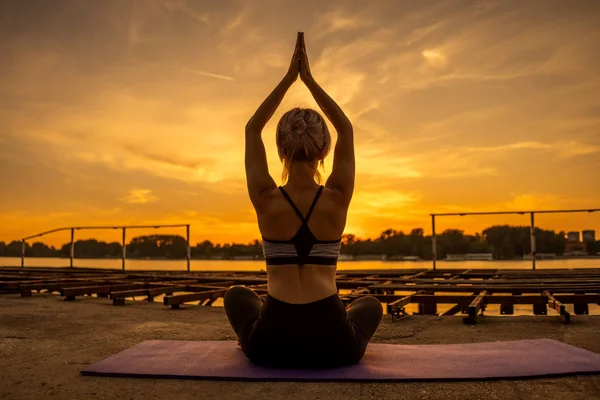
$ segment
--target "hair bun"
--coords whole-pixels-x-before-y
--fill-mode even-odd
[[[296,115],[296,116],[292,122],[292,132],[297,135],[301,135],[305,133],[307,128],[307,124],[302,115]]]
[[[331,137],[327,126],[322,116],[315,110],[296,107],[283,115],[279,121],[276,134],[276,141],[278,153],[280,159],[284,165],[282,179],[286,181],[291,166],[293,162],[308,162],[315,163],[320,162],[323,167],[323,160],[329,152],[331,143]],[[320,173],[315,168],[315,175],[320,182]]]

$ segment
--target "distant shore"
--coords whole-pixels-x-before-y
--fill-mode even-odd
[[[414,263],[426,262],[431,263],[433,259],[402,259],[398,258],[388,259],[375,257],[371,258],[362,258],[358,259],[352,258],[340,258],[340,261],[349,262],[378,261],[394,263],[395,262],[416,262]],[[451,259],[443,258],[435,261],[454,262],[467,262],[471,261],[480,262],[516,262],[531,261],[531,258],[495,259],[475,259],[461,258]],[[600,255],[587,255],[585,256],[556,256],[551,258],[541,257],[535,259],[538,261],[600,259]],[[251,261],[264,262],[264,258],[246,258],[242,257],[236,258],[207,258],[191,257],[190,260],[201,261]],[[162,257],[129,257],[128,255],[127,260],[148,261],[186,261],[185,257],[172,258]],[[94,257],[81,257],[73,257],[78,260],[120,260],[123,258],[110,256],[100,258]],[[26,256],[25,259],[56,259],[69,260],[69,257]],[[2,256],[0,258],[21,259],[21,256]]]

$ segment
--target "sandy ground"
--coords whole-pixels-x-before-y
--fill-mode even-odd
[[[557,378],[482,382],[398,383],[309,383],[167,380],[85,377],[78,374],[81,368],[148,339],[209,340],[234,340],[235,336],[229,327],[223,309],[186,306],[179,310],[172,310],[159,304],[139,302],[115,308],[108,299],[96,298],[79,299],[75,302],[66,302],[56,295],[34,294],[33,298],[21,298],[17,295],[0,295],[0,399],[211,399],[215,398],[232,399],[266,398],[271,399],[478,399],[600,399],[600,375]],[[483,317],[477,326],[465,326],[459,317],[412,316],[392,323],[387,316],[372,341],[386,343],[429,344],[541,338],[552,338],[600,353],[600,316],[573,316],[572,325],[561,325],[557,317]]]

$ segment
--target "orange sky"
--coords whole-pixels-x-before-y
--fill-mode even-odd
[[[222,1],[160,0],[58,1],[10,1],[0,3],[0,183],[0,240],[8,241],[57,227],[77,225],[191,223],[193,241],[246,242],[259,237],[255,216],[245,189],[243,128],[250,115],[286,72],[298,31],[304,31],[314,77],[346,111],[356,129],[357,183],[346,232],[373,237],[386,228],[405,230],[420,226],[430,233],[429,213],[436,212],[600,207],[600,60],[598,56],[600,3],[596,1],[379,1]],[[264,133],[272,176],[279,182],[281,167],[275,151],[274,126],[281,114],[293,106],[318,107],[298,79]],[[567,230],[595,229],[600,232],[600,213],[538,217],[540,227]],[[497,223],[528,223],[528,217],[465,217],[439,221],[439,231],[452,226],[472,232]],[[91,232],[77,235],[119,241],[119,233]],[[68,241],[68,234],[56,234],[45,240],[53,245]],[[327,158],[325,176],[330,172],[331,157]]]

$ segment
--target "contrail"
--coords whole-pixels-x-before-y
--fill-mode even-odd
[[[200,75],[211,77],[224,80],[235,81],[235,78],[223,75],[202,71],[186,68],[182,68],[183,71],[195,74]]]

